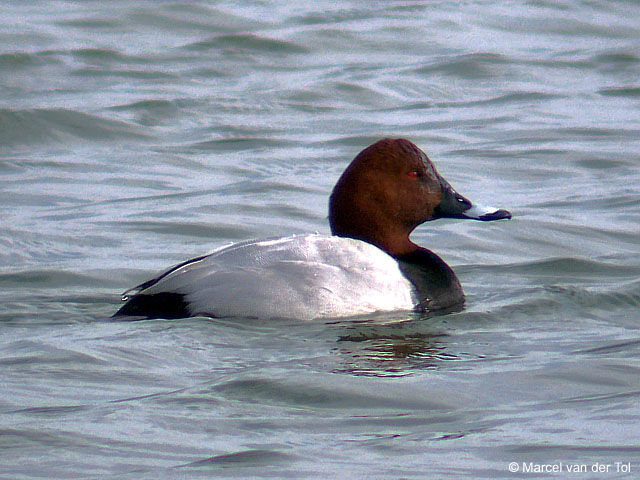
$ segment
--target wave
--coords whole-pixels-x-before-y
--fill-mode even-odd
[[[14,53],[4,53],[0,54],[0,70],[33,66],[42,64],[44,60],[41,56],[22,52],[16,52]]]
[[[588,259],[571,257],[557,257],[518,263],[514,263],[502,265],[494,265],[485,267],[481,266],[473,266],[473,269],[478,271],[486,268],[495,273],[516,274],[524,276],[556,276],[569,275],[581,278],[614,277],[625,277],[634,278],[640,275],[640,266],[629,264],[623,265]]]
[[[183,47],[188,50],[199,51],[204,51],[212,49],[226,48],[241,51],[271,52],[278,53],[307,53],[308,49],[299,44],[289,41],[282,40],[261,36],[251,33],[237,33],[221,35],[209,39],[188,44]]]
[[[54,142],[63,143],[71,139],[82,139],[92,141],[108,141],[127,138],[141,140],[149,137],[139,127],[126,122],[104,118],[100,116],[63,108],[50,108],[48,109],[26,109],[22,110],[0,109],[0,143],[6,145],[29,145]]]
[[[0,274],[0,284],[4,288],[18,287],[21,288],[47,288],[58,289],[66,287],[102,287],[106,284],[118,285],[116,282],[97,276],[74,272],[65,270],[36,268],[28,270],[3,273]]]

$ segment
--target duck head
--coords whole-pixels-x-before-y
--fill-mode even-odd
[[[334,235],[359,239],[375,245],[396,257],[410,253],[420,248],[409,240],[409,236],[417,226],[427,221],[439,218],[463,218],[487,221],[512,218],[507,210],[477,206],[456,192],[449,183],[440,176],[424,152],[407,139],[383,139],[368,147],[358,154],[341,176],[334,188],[329,201],[329,221]]]

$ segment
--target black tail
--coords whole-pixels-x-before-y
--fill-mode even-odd
[[[131,297],[112,317],[128,316],[133,317],[154,318],[175,319],[188,317],[193,315],[190,311],[186,302],[183,294],[166,292],[149,295],[139,294]]]

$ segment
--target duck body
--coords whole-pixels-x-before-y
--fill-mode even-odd
[[[412,143],[403,139],[385,139],[363,150],[352,162],[337,182],[329,201],[329,218],[333,236],[310,234],[238,243],[177,265],[151,280],[125,292],[123,298],[127,301],[115,315],[154,318],[179,318],[198,315],[218,317],[292,318],[305,320],[359,316],[381,311],[416,310],[431,311],[461,305],[465,299],[462,289],[452,269],[436,254],[411,242],[408,236],[418,224],[440,217],[471,218],[482,220],[494,220],[511,217],[508,211],[475,207],[440,177],[426,155]]]
[[[196,315],[223,317],[292,318],[303,319],[328,318],[363,315],[379,311],[412,310],[420,301],[420,294],[411,281],[403,272],[402,264],[382,250],[366,242],[344,237],[310,234],[237,243],[185,263],[125,294],[132,297],[118,314],[148,316],[153,305],[160,306],[159,316],[179,318]],[[167,308],[166,303],[174,303],[174,312]]]

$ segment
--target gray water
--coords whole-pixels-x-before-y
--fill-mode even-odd
[[[13,479],[70,478],[637,478],[640,470],[640,314],[640,4],[635,1],[423,2],[242,2],[3,2],[0,42],[0,477]],[[488,223],[441,220],[417,228],[412,240],[437,252],[456,270],[468,297],[463,311],[432,317],[390,313],[357,321],[304,323],[234,319],[124,322],[108,320],[120,304],[120,293],[173,264],[238,240],[316,231],[328,234],[327,197],[343,169],[360,150],[383,136],[408,137],[427,152],[445,177],[467,198],[512,210],[513,220]],[[575,464],[585,472],[568,473]]]

